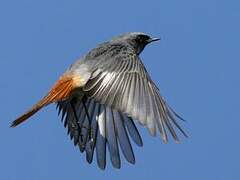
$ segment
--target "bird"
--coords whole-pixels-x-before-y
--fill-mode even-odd
[[[100,44],[91,50],[85,55],[74,62],[60,77],[45,96],[39,101],[29,110],[12,122],[11,127],[15,127],[24,122],[41,109],[50,104],[55,104],[62,121],[67,129],[69,135],[75,146],[78,146],[81,153],[86,153],[86,160],[90,165],[93,161],[94,152],[95,152],[97,165],[100,169],[105,170],[107,162],[106,157],[108,152],[113,167],[119,169],[121,165],[120,153],[122,153],[126,160],[131,164],[135,164],[135,157],[132,146],[133,141],[138,146],[143,146],[143,142],[140,134],[136,126],[136,122],[147,129],[152,137],[158,133],[165,144],[167,143],[170,134],[175,142],[179,142],[179,133],[188,138],[187,133],[179,125],[178,120],[184,120],[181,116],[176,113],[167,103],[161,95],[158,87],[153,81],[147,71],[140,57],[141,53],[148,44],[160,40],[160,38],[153,38],[148,34],[140,32],[130,32],[117,36],[110,40]]]

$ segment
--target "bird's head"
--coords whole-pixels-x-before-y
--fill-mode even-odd
[[[112,40],[115,41],[127,43],[135,49],[137,54],[140,54],[142,52],[146,45],[152,42],[160,40],[160,38],[153,38],[146,34],[141,32],[130,32],[132,33],[128,33],[118,36]]]

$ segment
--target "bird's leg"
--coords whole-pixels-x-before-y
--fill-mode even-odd
[[[84,134],[82,134],[82,132],[81,128],[83,128],[87,130],[87,133],[90,141],[92,141],[93,137],[92,139],[91,125],[91,121],[90,116],[87,109],[86,103],[86,99],[84,97],[82,100],[83,107],[85,111],[87,118],[88,122],[88,126],[87,128],[84,124],[84,120],[86,119],[83,120],[82,125],[81,124],[79,128],[80,132],[80,141],[83,142],[84,140]],[[73,110],[74,117],[78,123],[79,125],[80,121],[77,115],[75,107],[76,101],[76,99],[72,99],[70,102],[72,110]]]
[[[80,141],[83,143],[81,144],[85,146],[85,144],[87,140],[87,139],[91,139],[91,121],[90,116],[88,112],[88,110],[86,104],[86,99],[87,98],[83,97],[82,102],[84,110],[86,114],[87,122],[86,122],[84,118],[83,121],[80,126],[82,128],[81,130],[80,137]],[[83,146],[82,148],[84,148]]]
[[[83,106],[85,110],[88,121],[89,127],[88,125],[87,131],[88,129],[88,141],[89,147],[91,151],[93,150],[94,142],[94,134],[93,130],[95,129],[91,128],[91,124],[92,122],[90,116],[88,112],[88,110],[85,103],[85,98],[87,97],[84,97],[82,102],[83,104]]]

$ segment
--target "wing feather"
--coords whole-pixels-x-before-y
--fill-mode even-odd
[[[102,169],[105,169],[106,165],[106,113],[105,109],[103,105],[102,106],[101,104],[100,109],[97,119],[99,129],[98,131],[96,143],[96,153],[98,166]]]
[[[147,71],[139,57],[128,49],[128,50],[110,57],[113,58],[107,60],[107,65],[96,66],[97,76],[95,72],[94,78],[90,78],[83,90],[87,95],[100,103],[117,110],[138,121],[142,125],[148,128],[151,135],[156,136],[156,130],[157,128],[164,142],[167,142],[167,130],[178,143],[179,140],[175,128],[179,129],[182,134],[186,137],[186,134],[181,127],[177,123],[176,119],[181,119],[166,103],[161,96],[159,90],[151,79],[147,72]]]
[[[92,115],[91,128],[91,133],[88,141],[86,145],[86,158],[89,164],[90,163],[91,163],[93,159],[94,150],[96,145],[96,141],[98,130],[98,126],[97,117],[100,110],[99,111],[100,105],[98,103],[94,103],[95,105],[95,107]]]
[[[127,161],[133,164],[135,163],[135,159],[131,144],[128,137],[126,129],[123,122],[124,120],[118,111],[114,110],[113,111],[113,117],[116,130],[116,134],[118,138],[119,143],[122,151]]]
[[[106,107],[106,134],[108,149],[110,153],[110,157],[112,164],[114,167],[119,169],[120,167],[120,159],[118,147],[118,143],[117,141],[115,129],[114,118],[112,112],[112,110],[108,107]]]

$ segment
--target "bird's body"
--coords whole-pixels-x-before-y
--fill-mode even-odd
[[[143,33],[128,33],[112,40],[101,44],[91,51],[85,56],[71,65],[69,69],[64,73],[45,97],[41,100],[26,113],[14,121],[12,125],[14,127],[27,119],[43,107],[51,103],[56,103],[59,110],[62,114],[62,120],[65,120],[64,125],[67,126],[70,137],[74,140],[74,144],[79,146],[81,152],[86,152],[86,159],[90,164],[93,159],[94,150],[96,151],[97,161],[100,168],[104,170],[106,163],[106,147],[108,147],[112,164],[116,168],[120,168],[120,164],[119,145],[124,156],[130,163],[134,163],[135,159],[129,137],[138,145],[142,147],[142,142],[141,137],[134,123],[133,119],[137,121],[142,125],[148,128],[151,135],[155,135],[158,128],[164,142],[168,142],[166,129],[168,129],[175,141],[179,141],[177,134],[175,132],[174,126],[187,136],[177,123],[175,119],[181,119],[167,104],[161,96],[158,88],[152,81],[139,57],[139,55],[147,44],[158,39],[153,39]]]

